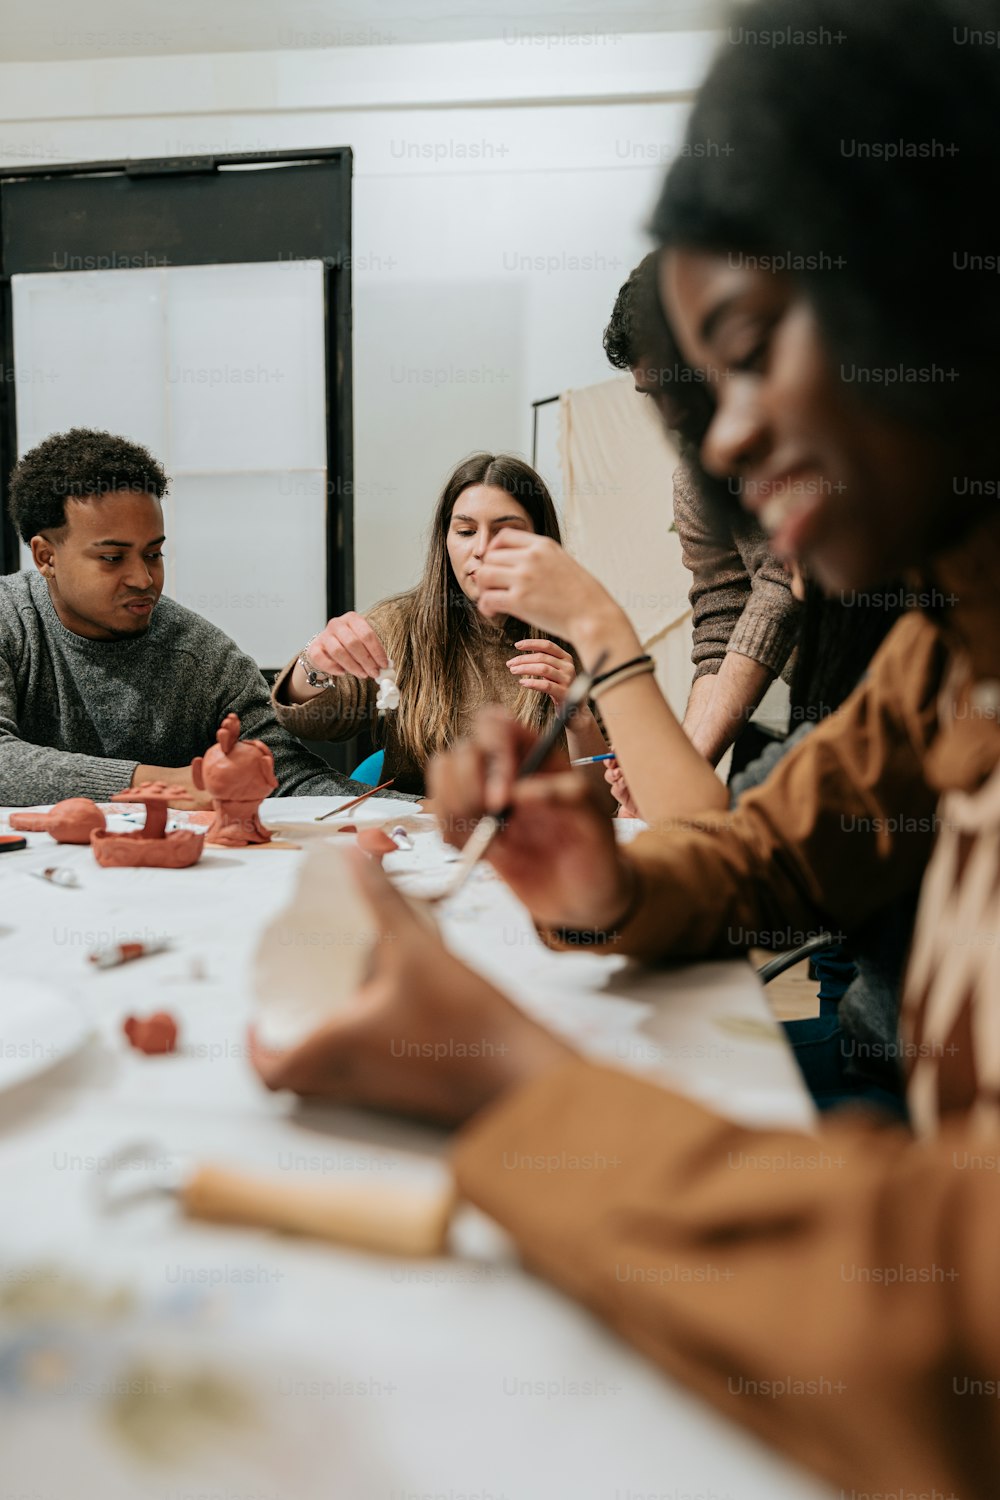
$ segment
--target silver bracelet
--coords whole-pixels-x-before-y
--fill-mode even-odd
[[[321,671],[314,665],[307,653],[317,636],[313,636],[309,641],[298,657],[298,664],[302,667],[308,686],[315,688],[327,688],[336,680],[335,676]]]

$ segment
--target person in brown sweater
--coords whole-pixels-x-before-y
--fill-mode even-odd
[[[700,470],[695,452],[708,420],[709,402],[699,375],[684,363],[656,296],[656,252],[650,252],[634,267],[619,291],[602,341],[610,365],[631,374],[637,394],[652,400],[682,455],[673,473],[673,517],[684,563],[691,574],[693,680],[682,726],[698,751],[715,766],[744,729],[771,681],[780,674],[790,685],[802,607],[788,570],[772,554],[765,531],[750,517],[731,514],[713,500],[711,484]],[[613,780],[629,811],[635,813],[622,777]]]
[[[1000,60],[988,1],[759,0],[739,12],[745,43],[729,42],[712,66],[654,219],[665,250],[660,283],[690,362],[722,372],[701,456],[718,473],[739,472],[777,553],[807,562],[828,588],[871,593],[904,569],[914,604],[878,651],[866,682],[733,811],[647,834],[623,852],[579,779],[563,772],[510,782],[525,733],[494,714],[432,777],[457,843],[483,806],[515,805],[490,855],[553,944],[607,943],[643,959],[734,953],[763,928],[856,920],[887,894],[920,887],[919,909],[905,990],[903,1043],[914,1132],[860,1116],[826,1120],[818,1137],[742,1128],[655,1084],[585,1062],[445,951],[373,867],[358,874],[393,943],[383,944],[365,1005],[264,1070],[270,1083],[466,1122],[453,1159],[461,1191],[511,1230],[529,1264],[600,1314],[666,1370],[847,1493],[994,1500],[1000,1468],[1000,1305],[996,1245],[1000,1211],[1000,943],[1000,520],[997,515],[1000,280],[980,198],[996,157]],[[405,1024],[409,1035],[448,1039],[450,1063],[390,1062],[388,1041]],[[740,141],[738,152],[706,163],[693,147],[704,139]],[[955,245],[987,266],[981,277],[954,261]],[[471,1061],[457,1040],[494,1040]],[[589,1157],[591,1171],[558,1168]]]
[[[346,740],[369,728],[377,748],[384,749],[383,779],[393,778],[396,791],[423,793],[425,765],[431,756],[470,734],[477,711],[486,704],[502,704],[517,720],[541,730],[564,698],[577,672],[572,652],[510,614],[488,620],[477,610],[479,566],[489,544],[503,531],[547,537],[560,546],[559,527],[551,497],[539,474],[514,456],[477,453],[457,466],[444,486],[431,527],[431,541],[422,579],[417,588],[379,603],[365,616],[353,612],[334,619],[280,672],[273,689],[274,708],[281,726],[303,739]],[[573,758],[604,754],[607,746],[595,716],[586,708],[576,716],[566,738]],[[399,706],[378,712],[378,675],[391,661],[399,691]],[[604,769],[599,766],[590,776],[600,782]]]

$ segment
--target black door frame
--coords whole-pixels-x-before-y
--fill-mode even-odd
[[[352,153],[349,147],[84,163],[0,170],[0,574],[19,568],[18,540],[7,514],[8,478],[17,454],[11,277],[18,273],[310,259],[323,262],[326,366],[326,601],[328,618],[354,607],[351,206]]]

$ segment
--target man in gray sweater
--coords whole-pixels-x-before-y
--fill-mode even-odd
[[[22,458],[11,475],[10,510],[19,534],[32,551],[35,568],[0,578],[0,805],[31,805],[79,795],[101,800],[150,778],[184,785],[197,801],[189,763],[210,746],[226,713],[239,714],[243,736],[262,740],[273,751],[279,795],[354,796],[367,789],[337,774],[277,724],[266,683],[254,661],[217,627],[170,599],[162,598],[164,525],[161,502],[168,480],[160,464],[141,446],[108,433],[77,429],[47,438]]]

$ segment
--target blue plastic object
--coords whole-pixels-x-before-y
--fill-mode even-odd
[[[360,763],[350,775],[351,779],[369,786],[376,786],[381,784],[385,753],[383,749],[373,753]]]

